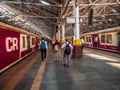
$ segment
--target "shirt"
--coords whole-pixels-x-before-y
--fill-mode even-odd
[[[42,41],[44,41],[46,46],[46,51],[48,49],[47,42],[43,40]],[[40,41],[40,45],[39,46],[41,45],[41,41]]]
[[[69,44],[69,46],[72,50],[73,48],[73,46],[68,42],[66,42],[60,47],[65,50],[66,46],[66,44]]]

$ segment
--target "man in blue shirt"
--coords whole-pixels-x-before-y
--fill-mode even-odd
[[[48,48],[47,43],[44,39],[44,37],[42,37],[42,41],[40,41],[40,45],[41,55],[42,60],[46,59],[46,53]]]

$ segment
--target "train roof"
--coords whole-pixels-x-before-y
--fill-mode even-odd
[[[1,22],[0,23],[0,28],[8,29],[12,31],[23,33],[29,35],[38,36],[32,33],[19,28],[5,23]]]
[[[90,34],[95,34],[99,33],[110,32],[117,31],[118,32],[119,31],[120,33],[120,27],[115,27],[113,28],[105,29],[96,31],[83,34],[82,35],[82,36]]]

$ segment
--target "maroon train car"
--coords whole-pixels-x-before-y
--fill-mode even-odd
[[[116,28],[111,28],[97,31],[88,33],[86,33],[82,35],[84,39],[84,46],[86,47],[90,47],[95,48],[102,49],[110,51],[113,51],[120,52],[120,27],[114,27]]]
[[[38,43],[36,42],[38,38],[38,36],[29,32],[26,31],[10,25],[6,24],[2,22],[0,22],[0,73],[2,72],[11,66],[19,61],[26,56],[35,51],[38,47]]]

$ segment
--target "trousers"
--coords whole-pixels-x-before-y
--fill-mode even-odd
[[[68,65],[69,67],[70,61],[70,54],[68,55],[64,53],[63,60],[64,60],[64,64]]]
[[[41,49],[41,57],[43,61],[45,57],[46,59],[46,49]]]

